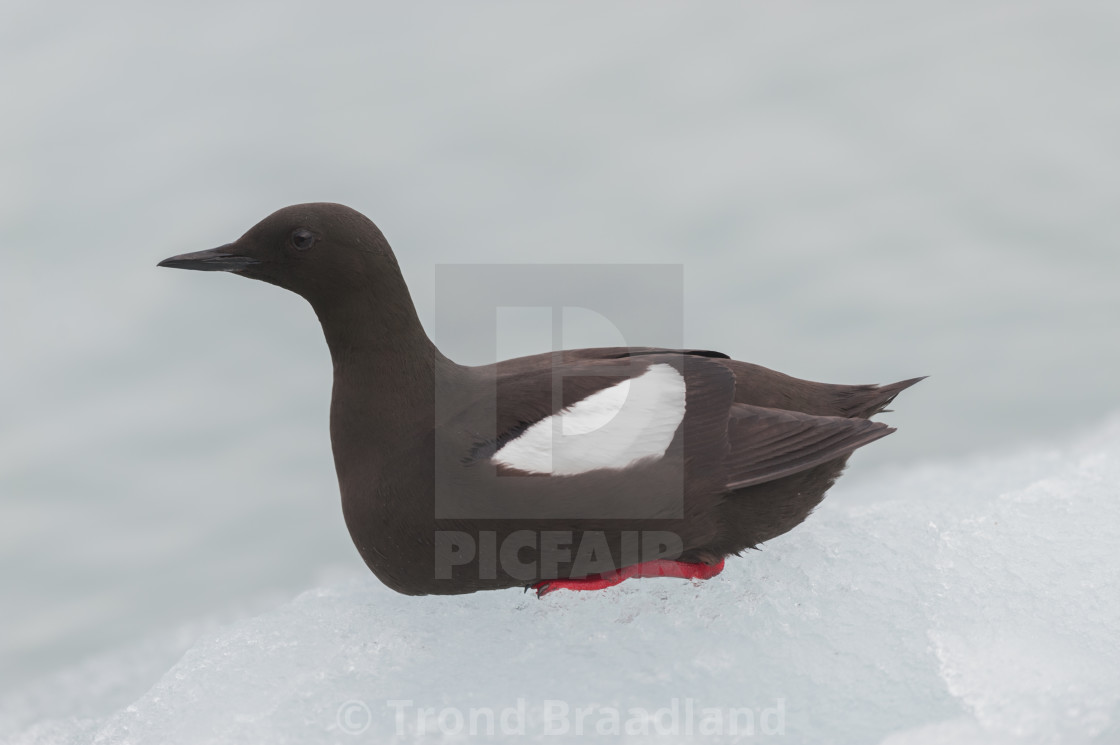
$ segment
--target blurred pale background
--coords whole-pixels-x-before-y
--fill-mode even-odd
[[[434,266],[446,263],[667,263],[684,265],[685,342],[817,380],[879,383],[929,373],[886,418],[901,431],[855,457],[846,484],[878,471],[1068,437],[1117,410],[1120,210],[1120,7],[1111,2],[848,3],[374,3],[361,6],[223,2],[167,8],[145,3],[5,3],[0,10],[0,229],[0,606],[0,689],[11,688],[107,648],[313,584],[331,567],[360,565],[342,523],[328,442],[329,358],[312,312],[294,295],[236,278],[155,269],[166,255],[221,245],[279,206],[304,201],[342,201],[372,216],[393,243],[426,323],[432,318]]]

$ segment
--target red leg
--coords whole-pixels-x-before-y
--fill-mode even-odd
[[[691,563],[659,559],[633,565],[617,570],[592,575],[582,578],[572,578],[545,580],[534,584],[529,587],[536,590],[539,597],[559,589],[578,590],[600,590],[618,584],[627,579],[637,577],[674,577],[688,579],[708,579],[720,573],[724,567],[724,558],[715,564]]]

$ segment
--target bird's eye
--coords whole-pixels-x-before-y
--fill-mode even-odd
[[[313,232],[305,228],[300,228],[292,232],[290,239],[292,245],[296,250],[305,251],[313,247],[318,238]]]

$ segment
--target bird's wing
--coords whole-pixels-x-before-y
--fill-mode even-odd
[[[866,444],[890,434],[894,429],[882,423],[861,419],[827,416],[817,416],[789,411],[735,403],[731,410],[727,429],[729,448],[724,462],[727,489],[737,489],[770,481],[796,473],[845,455]]]
[[[665,351],[658,353],[561,359],[552,365],[544,365],[539,357],[523,359],[520,366],[495,366],[494,399],[476,401],[472,407],[476,423],[487,407],[492,409],[492,436],[473,443],[470,460],[489,460],[501,468],[533,474],[570,475],[601,469],[619,470],[646,460],[660,458],[686,440],[698,454],[702,446],[716,465],[726,450],[726,421],[733,401],[734,377],[726,368],[713,364],[704,357]]]
[[[702,482],[712,491],[727,491],[779,479],[845,455],[894,431],[882,423],[735,403],[735,373],[713,352],[643,348],[607,348],[565,351],[558,356],[542,355],[492,365],[495,397],[476,401],[470,406],[475,436],[462,462],[488,462],[506,472],[566,476],[601,470],[635,469],[677,452],[683,458],[682,467],[693,487]]]

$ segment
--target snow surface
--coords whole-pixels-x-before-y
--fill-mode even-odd
[[[596,706],[584,723],[593,732],[612,707],[636,733],[593,737],[594,741],[672,742],[733,741],[685,731],[684,705],[724,712],[749,707],[757,737],[778,729],[785,742],[981,743],[1116,742],[1120,736],[1120,602],[1115,583],[1120,567],[1120,417],[1069,446],[906,470],[861,484],[859,506],[839,488],[806,524],[760,551],[729,562],[723,575],[705,583],[658,580],[631,581],[601,593],[558,592],[540,599],[514,591],[422,598],[396,595],[368,576],[337,579],[263,614],[208,631],[142,695],[127,704],[112,681],[153,675],[152,666],[183,644],[182,635],[102,658],[64,683],[57,679],[0,705],[0,733],[13,743],[304,743],[570,740],[549,735],[547,727],[574,726],[576,707]],[[466,735],[471,709],[493,708],[498,718],[494,736]],[[400,731],[391,700],[432,709],[420,734],[414,708],[407,708]],[[680,718],[642,719],[641,715],[677,705]],[[512,734],[502,734],[500,712],[507,706]]]

